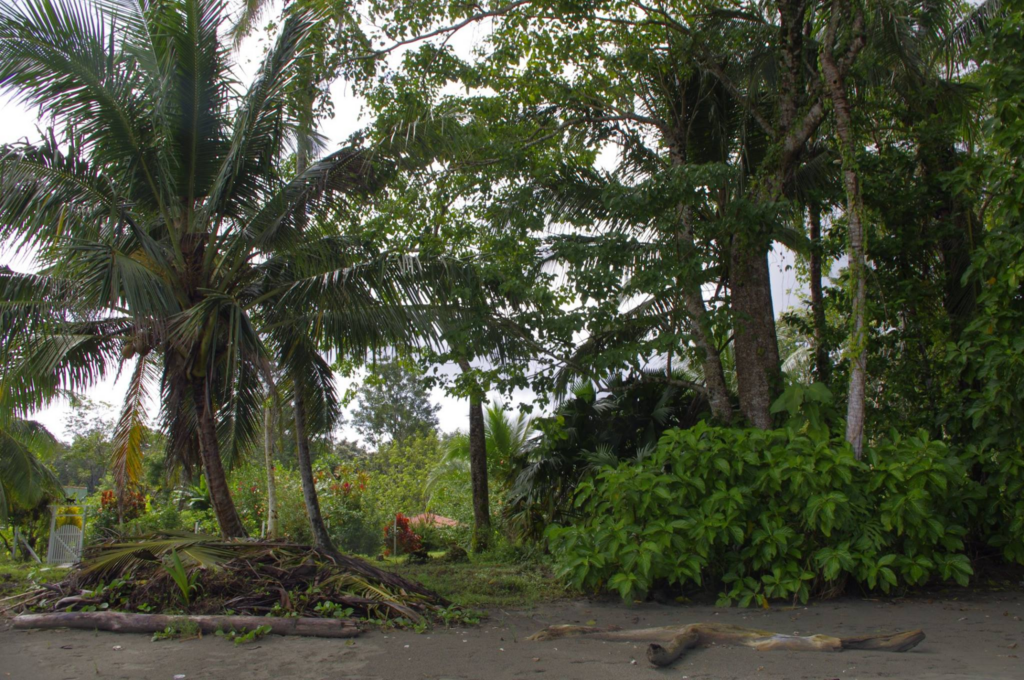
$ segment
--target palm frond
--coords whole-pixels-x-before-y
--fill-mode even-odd
[[[221,214],[235,215],[250,213],[246,208],[259,208],[265,185],[259,180],[264,173],[256,170],[268,169],[279,160],[275,155],[283,147],[284,135],[291,123],[282,104],[288,87],[295,75],[296,59],[300,58],[300,45],[318,18],[313,12],[292,12],[282,26],[275,43],[262,62],[259,72],[243,97],[232,120],[232,131],[226,151],[220,157],[217,173],[210,186],[202,211],[206,218]]]
[[[146,403],[148,399],[148,386],[153,377],[152,360],[148,352],[139,356],[132,374],[121,415],[115,430],[110,461],[110,469],[114,477],[119,493],[123,494],[127,487],[138,482],[142,472],[142,442],[146,429]]]
[[[60,499],[64,497],[63,487],[55,474],[33,454],[30,446],[33,441],[45,438],[48,433],[37,424],[26,421],[9,423],[7,427],[0,428],[0,524],[5,524],[12,509],[16,507],[31,509],[35,507],[45,498]]]
[[[159,561],[162,556],[175,552],[186,557],[193,563],[205,568],[218,567],[231,560],[252,552],[258,548],[258,544],[234,543],[223,541],[217,537],[187,532],[166,532],[136,541],[99,544],[88,549],[82,564],[84,573],[100,575],[105,578],[128,577],[142,563]]]
[[[969,10],[967,14],[943,39],[941,48],[957,61],[962,61],[969,52],[978,37],[987,33],[989,26],[993,19],[1004,14],[1009,8],[1007,3],[1002,0],[983,0]]]
[[[82,239],[88,234],[97,236],[102,226],[118,221],[118,202],[111,184],[83,155],[83,143],[78,136],[70,136],[62,146],[51,132],[39,145],[19,144],[0,148],[0,238],[16,249],[22,246],[45,247],[58,242],[62,237],[73,234]]]
[[[26,0],[0,6],[0,90],[8,93],[17,100],[74,124],[83,145],[104,163],[116,163],[126,169],[129,182],[148,187],[155,205],[161,192],[156,180],[157,163],[150,114],[152,103],[135,61],[129,54],[119,50],[110,51],[117,24],[108,4],[79,0]]]

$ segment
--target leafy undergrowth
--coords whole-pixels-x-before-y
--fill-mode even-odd
[[[566,589],[546,563],[534,561],[517,563],[507,563],[494,556],[485,554],[468,562],[456,563],[445,563],[441,560],[433,560],[424,564],[393,563],[387,568],[405,577],[418,582],[442,596],[465,607],[528,607],[544,602],[565,598],[567,594]]]

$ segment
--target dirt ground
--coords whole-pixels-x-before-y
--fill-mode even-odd
[[[210,635],[200,640],[151,642],[148,636],[75,631],[15,631],[4,625],[0,633],[0,680],[58,680],[86,678],[184,680],[244,678],[248,680],[393,679],[449,679],[538,678],[594,680],[666,677],[676,679],[812,679],[819,680],[869,678],[1024,678],[1024,593],[1016,592],[911,598],[892,602],[851,599],[763,611],[649,604],[626,606],[615,602],[565,601],[523,611],[492,609],[483,624],[471,629],[434,630],[424,634],[370,631],[353,641],[270,637],[240,646]],[[851,635],[923,628],[928,637],[918,648],[903,654],[863,651],[832,653],[759,651],[721,646],[693,651],[672,667],[658,670],[648,665],[642,645],[575,639],[531,643],[523,639],[550,623],[591,623],[633,628],[706,621],[726,622],[785,633]]]

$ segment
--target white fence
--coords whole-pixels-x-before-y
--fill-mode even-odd
[[[81,560],[84,538],[85,515],[84,510],[81,506],[61,506],[53,505],[51,509],[50,537],[47,558],[47,562],[53,564],[69,564],[76,563]]]

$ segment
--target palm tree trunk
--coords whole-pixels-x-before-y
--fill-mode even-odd
[[[295,428],[298,464],[307,514],[309,519],[315,545],[319,548],[331,553],[337,553],[324,522],[320,508],[311,466],[310,445],[307,429],[306,411],[300,376],[293,375]],[[303,70],[300,80],[300,110],[296,152],[296,173],[301,174],[307,169],[312,143],[312,136],[314,120],[313,108],[313,84],[309,79],[312,75]],[[298,209],[299,225],[305,226],[305,204],[301,204]]]
[[[867,338],[865,318],[866,299],[865,266],[866,261],[862,201],[857,170],[852,116],[844,79],[845,74],[838,65],[833,52],[841,9],[839,0],[833,0],[831,17],[821,55],[821,62],[832,103],[841,149],[843,175],[847,198],[846,212],[849,236],[848,254],[851,283],[852,309],[852,328],[850,338],[851,371],[848,394],[846,439],[851,445],[858,459],[862,456],[865,413]]]
[[[808,204],[809,222],[809,235],[811,243],[809,268],[810,272],[810,287],[812,322],[813,326],[815,376],[818,382],[828,383],[830,369],[829,357],[825,341],[825,313],[823,303],[822,278],[821,215],[821,206],[815,202]]]
[[[305,403],[300,384],[295,382],[295,395],[294,399],[295,425],[298,463],[304,500],[314,541],[316,547],[330,553],[337,552],[329,535],[322,516],[319,504],[311,465],[310,446],[307,430]]]
[[[489,499],[485,429],[481,395],[474,393],[470,400],[469,427],[469,442],[470,470],[474,519],[474,526],[472,548],[474,552],[480,552],[487,549],[491,533],[491,519],[489,511]],[[462,359],[458,362],[463,372],[469,372],[471,367],[467,360]]]
[[[264,409],[264,448],[267,479],[267,515],[266,538],[271,539],[277,538],[278,524],[277,497],[274,460],[273,459],[273,424],[276,420],[274,409],[268,404]]]
[[[222,535],[226,538],[246,537],[247,533],[243,525],[233,502],[220,456],[214,415],[206,391],[205,380],[198,379],[193,382],[193,395],[197,415],[200,449],[204,472],[211,501]]]
[[[761,429],[769,429],[772,424],[770,409],[774,394],[782,380],[771,293],[769,268],[766,249],[734,238],[730,262],[731,307],[733,315],[735,359],[740,407],[742,413],[752,426]]]

